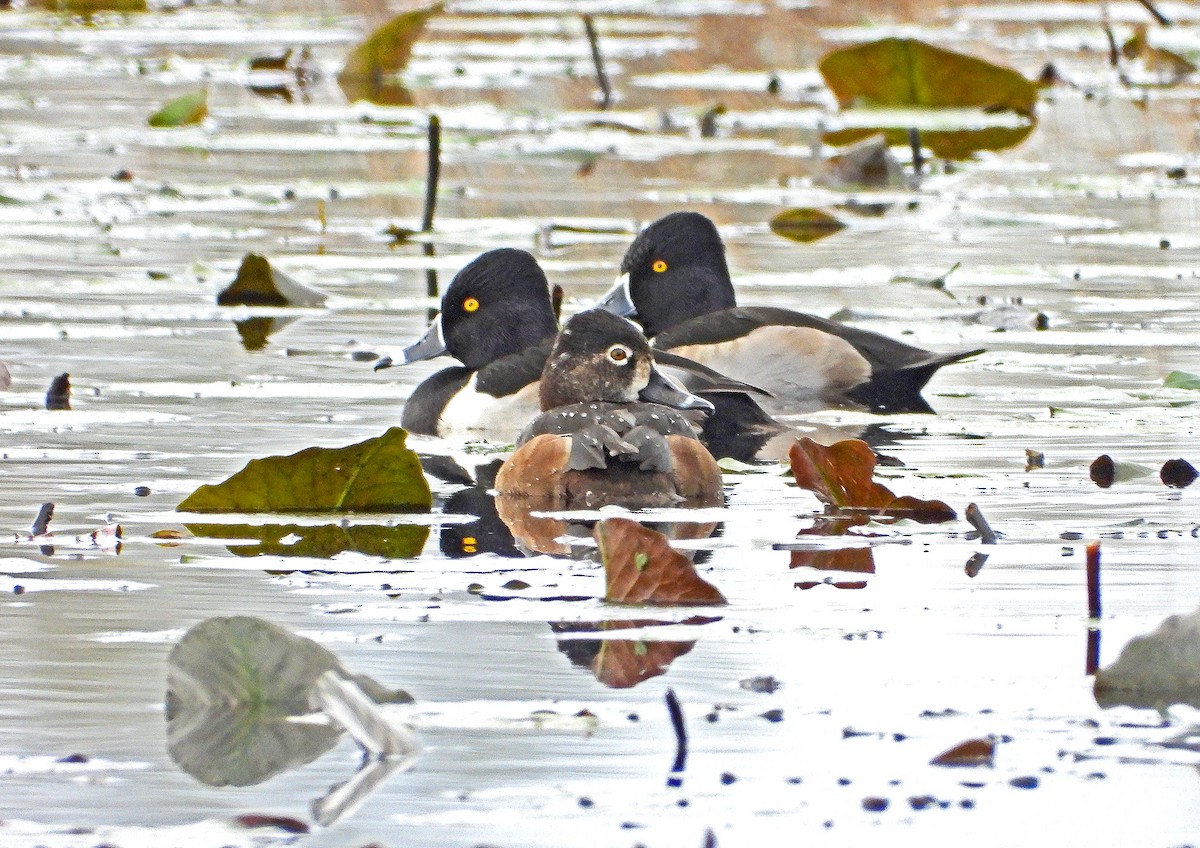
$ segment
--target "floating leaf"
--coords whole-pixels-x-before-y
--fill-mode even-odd
[[[222,306],[242,305],[280,307],[292,306],[299,307],[317,307],[323,305],[327,298],[325,293],[307,286],[272,268],[268,260],[259,254],[247,253],[243,259],[233,282],[218,294],[217,303]]]
[[[353,101],[362,99],[392,105],[405,105],[412,102],[404,86],[385,81],[405,69],[410,57],[413,45],[420,36],[429,18],[443,10],[444,2],[437,2],[428,6],[401,14],[376,30],[350,53],[337,80],[347,99]]]
[[[1185,488],[1191,485],[1200,475],[1192,464],[1181,458],[1166,461],[1160,471],[1160,478],[1165,485],[1175,488]]]
[[[887,38],[833,51],[820,60],[819,70],[841,106],[953,108],[984,107],[992,111],[1005,110],[1031,116],[1037,97],[1037,86],[1016,71],[975,57],[943,49],[915,39],[903,38]]]
[[[845,224],[835,217],[821,210],[812,208],[796,208],[781,212],[772,217],[769,223],[770,229],[776,234],[797,242],[808,243],[827,237],[845,228]]]
[[[71,390],[69,373],[63,373],[54,377],[45,397],[45,406],[47,410],[71,410],[70,398]]]
[[[566,654],[574,665],[589,668],[599,682],[611,688],[629,688],[654,677],[664,674],[673,660],[689,652],[697,640],[658,640],[636,639],[580,638],[564,635],[579,633],[610,633],[630,629],[639,629],[672,625],[701,625],[720,621],[719,617],[695,616],[679,622],[648,619],[595,622],[576,622],[552,624],[552,628],[560,637],[558,645],[560,651]]]
[[[1200,709],[1200,609],[1187,614],[1169,616],[1151,633],[1133,638],[1124,648],[1114,664],[1097,672],[1094,685],[1094,696],[1101,707],[1124,705],[1139,708],[1164,708],[1174,704],[1187,704]]]
[[[965,766],[969,767],[986,766],[991,767],[994,761],[995,741],[992,737],[967,740],[945,751],[930,761],[930,765],[945,766]]]
[[[181,511],[202,512],[366,512],[427,511],[432,505],[431,493],[416,454],[405,446],[407,432],[401,428],[391,428],[381,436],[342,448],[309,448],[288,456],[278,456],[252,460],[240,471],[220,484],[200,486],[176,508]]]
[[[725,604],[726,600],[718,590],[698,575],[692,562],[670,546],[666,536],[644,527],[636,521],[622,518],[610,518],[599,522],[594,530],[606,576],[606,600],[615,603],[672,605],[712,605]],[[639,555],[645,557],[645,567],[638,568]]]
[[[890,38],[833,51],[822,59],[818,68],[843,109],[855,107],[976,108],[988,113],[1011,112],[1028,118],[1029,124],[1017,127],[997,126],[982,128],[921,131],[921,142],[935,154],[948,158],[965,158],[978,150],[1006,149],[1022,141],[1033,129],[1037,86],[1016,71],[977,58],[943,49],[915,39]],[[824,142],[838,146],[860,141],[883,129],[889,144],[908,144],[908,126],[881,125],[869,128],[851,128],[822,135]]]
[[[78,15],[89,21],[95,14],[107,12],[125,14],[144,12],[148,10],[147,0],[27,0],[27,7],[39,8],[63,14]]]
[[[316,682],[328,671],[356,684],[368,697],[379,703],[408,703],[413,699],[404,692],[389,690],[369,678],[349,673],[332,653],[316,643],[256,617],[218,617],[201,622],[186,633],[168,656],[166,701],[169,751],[173,760],[194,777],[211,786],[249,786],[289,768],[311,761],[336,743],[342,729],[328,725],[291,722],[288,718],[312,712]]]
[[[895,518],[910,518],[921,523],[937,523],[954,519],[956,512],[941,500],[924,500],[909,496],[897,497],[891,490],[871,479],[877,461],[873,452],[865,442],[855,439],[843,440],[827,448],[806,437],[802,437],[790,450],[789,457],[793,473],[799,486],[812,492],[833,511],[860,509]]]
[[[1098,457],[1089,465],[1089,477],[1099,488],[1108,488],[1117,482],[1122,482],[1151,475],[1155,471],[1151,467],[1136,463],[1114,461],[1111,456],[1105,454]]]
[[[170,101],[148,119],[149,126],[156,128],[173,128],[201,123],[208,116],[208,95],[207,90],[200,90],[195,92],[181,96]]]
[[[228,545],[229,551],[237,556],[250,557],[266,555],[288,557],[306,557],[328,559],[347,551],[389,559],[407,559],[421,554],[429,534],[429,527],[416,525],[383,526],[379,525],[359,525],[343,526],[335,524],[312,526],[293,524],[186,524],[188,530],[197,537],[225,539],[245,539],[249,543]]]
[[[1178,370],[1174,370],[1166,378],[1164,382],[1164,387],[1168,388],[1194,390],[1200,390],[1200,375]]]

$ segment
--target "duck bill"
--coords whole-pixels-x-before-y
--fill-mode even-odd
[[[639,393],[639,398],[646,401],[658,403],[680,409],[687,410],[700,410],[706,413],[711,413],[715,410],[712,403],[696,395],[691,394],[669,377],[664,374],[656,367],[652,367],[648,384]]]
[[[377,361],[374,367],[376,371],[398,364],[402,365],[433,358],[448,353],[442,327],[442,318],[440,313],[431,323],[422,336],[414,343],[404,348],[402,352],[403,360],[397,364],[390,356],[386,356]]]
[[[637,310],[632,300],[629,287],[630,283],[629,273],[620,276],[609,291],[595,304],[595,308],[602,309],[624,317],[633,317],[637,315]]]

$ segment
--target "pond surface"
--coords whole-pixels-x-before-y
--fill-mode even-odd
[[[597,127],[590,51],[572,3],[462,1],[431,24],[408,69],[414,107],[348,106],[332,77],[369,25],[359,12],[324,3],[202,5],[87,26],[24,8],[0,13],[0,357],[12,378],[0,397],[0,585],[11,594],[0,612],[0,845],[442,845],[701,846],[709,828],[720,846],[803,843],[1186,845],[1200,833],[1200,752],[1163,744],[1188,728],[1194,712],[1098,708],[1090,690],[1084,544],[1102,540],[1101,666],[1168,615],[1192,611],[1200,591],[1195,489],[1167,489],[1155,473],[1168,458],[1196,459],[1196,392],[1162,386],[1171,370],[1200,371],[1200,183],[1194,79],[1168,86],[1124,85],[1110,68],[1096,4],[908,5],[918,22],[881,17],[882,4],[590,2],[619,100]],[[941,371],[925,392],[938,416],[824,412],[795,423],[828,439],[868,432],[876,449],[904,463],[880,471],[894,491],[980,507],[1003,541],[983,549],[966,524],[881,526],[868,573],[795,567],[787,546],[822,508],[775,468],[726,476],[727,507],[701,516],[721,524],[698,562],[731,603],[724,608],[631,610],[603,604],[603,569],[589,560],[462,554],[461,486],[437,481],[428,537],[419,556],[248,557],[214,539],[161,540],[150,534],[184,526],[174,506],[199,484],[221,481],[253,458],[362,441],[396,424],[406,395],[441,362],[375,373],[366,354],[416,338],[437,302],[425,295],[429,269],[443,285],[480,251],[504,245],[534,250],[574,312],[606,290],[636,227],[679,208],[702,211],[720,224],[742,303],[797,307],[941,350],[986,347],[986,354]],[[388,776],[336,825],[317,827],[309,806],[356,772],[361,754],[349,738],[318,759],[251,787],[208,787],[172,762],[163,707],[168,650],[196,622],[230,614],[259,616],[324,644],[350,669],[412,693],[416,705],[391,708],[410,720],[425,747],[413,770]],[[1021,147],[929,174],[917,187],[855,192],[823,187],[813,145],[833,106],[813,68],[826,49],[900,32],[1007,63],[1033,78],[1049,60],[1070,83],[1042,94],[1035,131]],[[247,350],[236,325],[251,313],[214,305],[247,251],[330,295],[325,308],[275,312],[279,326],[260,349]],[[638,622],[624,648],[670,654],[661,675],[624,689],[599,683],[573,627],[607,620]],[[850,198],[888,207],[826,239],[801,245],[772,234],[766,221],[787,207],[834,207]],[[322,79],[289,102],[252,92],[248,59],[307,44]],[[443,183],[433,235],[395,245],[386,228],[417,225],[424,191],[426,117],[443,118]],[[144,119],[168,99],[207,84],[212,115],[201,127],[148,131]],[[928,762],[955,743],[996,736],[994,768],[943,768]],[[683,705],[691,749],[681,786],[666,785],[676,746],[663,695],[669,686]],[[1195,6],[1162,3],[1177,26],[1150,32],[1178,52],[1200,49]],[[1090,481],[1087,466],[1101,453],[1155,472],[1102,490]],[[309,833],[234,826],[243,813],[295,817]],[[72,375],[72,410],[45,411],[45,389],[60,372]],[[1148,18],[1139,3],[1109,3],[1119,38]],[[53,540],[27,538],[41,503],[54,502]],[[716,137],[700,137],[700,116],[719,103]],[[1044,453],[1044,467],[1026,470],[1026,449]],[[965,563],[982,550],[987,563],[970,577]],[[121,543],[92,532],[120,523]],[[420,451],[466,447],[411,440]],[[961,262],[942,289],[925,285]]]

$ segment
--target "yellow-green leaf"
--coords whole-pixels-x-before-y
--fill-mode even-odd
[[[776,234],[797,242],[812,242],[829,236],[845,228],[845,224],[835,217],[821,210],[813,208],[797,208],[778,213],[769,222],[770,229]]]
[[[245,540],[246,544],[228,544],[229,553],[245,557],[263,556],[300,557],[328,559],[347,551],[361,553],[367,556],[391,559],[405,559],[417,556],[423,549],[429,534],[428,526],[402,524],[394,526],[356,524],[344,527],[336,523],[316,526],[292,524],[189,524],[185,526],[194,536],[227,540]]]
[[[940,48],[915,39],[888,38],[833,51],[820,60],[819,70],[843,109],[853,106],[909,106],[933,108],[982,107],[1031,115],[1037,95],[1036,85],[1016,71],[984,60]]]
[[[1164,382],[1164,387],[1169,388],[1195,390],[1200,388],[1200,375],[1179,370],[1174,370],[1166,378]]]
[[[437,2],[430,5],[401,14],[376,30],[350,53],[337,80],[347,98],[352,101],[361,99],[392,104],[411,102],[404,87],[386,80],[405,69],[410,57],[413,45],[420,36],[429,18],[443,10],[445,2]]]
[[[207,90],[200,90],[176,98],[170,101],[148,119],[149,126],[156,128],[172,128],[201,123],[208,116]]]
[[[288,456],[278,456],[252,460],[240,471],[220,484],[200,486],[177,507],[179,511],[252,513],[366,512],[427,511],[432,505],[431,493],[416,454],[405,446],[407,432],[401,428],[391,428],[381,436],[342,448],[309,448]]]
[[[125,14],[145,12],[149,9],[146,0],[27,0],[27,6],[70,15],[78,15],[90,20],[94,14],[108,12]]]

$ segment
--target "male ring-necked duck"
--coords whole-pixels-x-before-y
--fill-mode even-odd
[[[522,499],[544,508],[594,508],[614,503],[633,508],[687,504],[701,507],[721,503],[721,471],[681,410],[711,410],[711,405],[671,381],[656,368],[651,347],[635,324],[603,310],[587,310],[570,319],[556,339],[540,381],[540,402],[543,412],[526,427],[517,441],[518,447],[496,475],[496,489],[502,497]]]
[[[597,306],[637,319],[657,350],[669,350],[770,391],[775,398],[762,404],[774,413],[797,413],[837,406],[860,406],[875,412],[934,412],[919,392],[940,367],[983,352],[978,350],[939,354],[899,342],[882,335],[788,309],[769,307],[737,307],[722,240],[713,222],[697,212],[677,212],[659,219],[640,233],[628,249],[621,266],[622,276]]]
[[[442,309],[421,338],[404,349],[401,365],[448,354],[463,363],[434,373],[415,388],[402,411],[401,425],[413,433],[445,437],[471,435],[507,441],[539,412],[538,385],[558,327],[546,276],[532,255],[518,249],[496,249],[480,255],[457,274],[442,297]],[[671,374],[718,407],[719,413],[707,422],[705,437],[722,456],[752,458],[758,442],[764,442],[779,428],[744,391],[755,389],[666,351],[658,364],[671,367]],[[376,362],[376,370],[397,364],[389,356]]]

